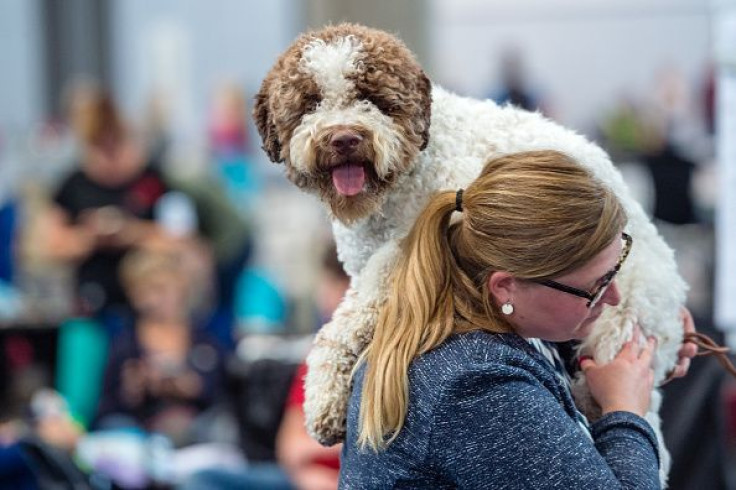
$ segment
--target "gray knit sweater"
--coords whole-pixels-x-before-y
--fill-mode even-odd
[[[474,332],[453,336],[441,346],[413,361],[409,374],[409,407],[404,426],[396,440],[384,451],[360,450],[356,444],[364,369],[357,371],[348,410],[347,436],[342,455],[340,489],[420,488],[425,489],[461,488],[466,489],[659,489],[656,437],[644,418],[628,412],[613,412],[591,425],[592,441],[576,422],[573,401],[567,388],[557,377],[551,364],[528,343],[516,335]]]

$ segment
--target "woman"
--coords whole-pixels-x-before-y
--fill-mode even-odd
[[[539,151],[511,155],[492,160],[468,190],[438,193],[430,202],[409,234],[373,338],[354,375],[340,485],[345,488],[659,488],[657,438],[643,416],[649,405],[653,381],[651,362],[655,341],[639,342],[639,331],[610,364],[600,366],[588,358],[581,363],[592,394],[603,410],[603,416],[590,425],[576,409],[553,343],[585,338],[604,307],[621,301],[615,278],[634,241],[623,232],[628,217],[613,193],[578,164],[559,152]],[[454,211],[461,211],[461,219],[449,224]]]
[[[131,316],[130,306],[118,277],[119,265],[128,249],[147,241],[163,238],[163,231],[154,220],[154,208],[169,189],[162,176],[146,159],[142,147],[124,122],[111,98],[103,93],[92,93],[75,107],[73,125],[81,144],[82,153],[79,167],[66,176],[53,196],[53,203],[45,217],[45,249],[49,257],[70,263],[75,267],[76,291],[76,313],[83,316],[96,317],[105,323],[110,334],[117,333]]]

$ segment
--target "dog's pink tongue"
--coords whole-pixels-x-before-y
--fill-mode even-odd
[[[336,168],[332,172],[332,176],[333,184],[340,195],[353,196],[361,192],[363,188],[365,180],[365,171],[361,165],[346,164]]]

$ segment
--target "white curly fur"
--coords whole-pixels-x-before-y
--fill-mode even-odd
[[[313,77],[320,87],[325,101],[332,104],[338,104],[347,94],[352,85],[347,77],[358,69],[358,58],[360,54],[361,42],[353,36],[346,36],[332,43],[327,43],[321,39],[316,39],[307,45],[303,52],[299,68]]]
[[[628,232],[634,237],[634,246],[617,279],[623,300],[618,307],[606,309],[581,349],[599,361],[611,360],[631,335],[633,323],[638,321],[645,335],[655,335],[659,340],[654,368],[656,383],[662,381],[675,364],[683,333],[679,310],[685,299],[686,285],[678,273],[673,252],[665,243],[638,203],[632,198],[620,175],[605,152],[594,144],[538,114],[455,95],[433,84],[429,143],[387,193],[378,211],[349,225],[333,220],[339,255],[352,279],[351,289],[330,322],[321,329],[308,360],[305,410],[309,432],[324,444],[331,444],[342,440],[352,367],[371,337],[379,306],[385,291],[385,281],[398,254],[398,243],[406,234],[431,195],[438,190],[465,188],[479,173],[485,163],[492,157],[520,151],[551,149],[566,153],[611,188],[620,199],[629,216]],[[342,99],[343,103],[322,107],[303,118],[290,143],[292,163],[311,158],[311,135],[319,125],[338,119],[341,124],[367,124],[377,134],[401,130],[399,126],[378,117],[366,116],[365,101],[350,100],[349,86],[339,81],[346,71],[362,68],[354,53],[361,48],[356,39],[346,39],[335,46],[313,43],[306,49],[317,82],[322,77],[334,97]],[[647,419],[655,429],[660,442],[661,477],[664,484],[669,468],[669,454],[663,445],[658,414],[660,397],[655,392]],[[574,388],[578,402],[589,417],[596,419],[596,409],[581,377]],[[343,62],[317,64],[315,52],[324,57],[339,53]],[[332,75],[320,75],[329,65]],[[402,134],[384,137],[400,139]],[[391,159],[389,144],[386,159]]]

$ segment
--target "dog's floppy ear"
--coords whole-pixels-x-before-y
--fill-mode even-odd
[[[424,72],[425,71],[421,71],[418,85],[418,89],[421,100],[422,112],[422,117],[424,121],[424,128],[421,134],[422,138],[422,143],[420,147],[420,151],[423,151],[429,143],[430,131],[432,97],[432,87],[431,82]]]
[[[258,131],[261,137],[263,144],[262,148],[268,155],[270,160],[276,163],[283,162],[281,155],[281,144],[278,138],[275,124],[269,110],[269,98],[268,93],[270,86],[270,77],[267,77],[263,82],[261,87],[258,93],[255,97],[255,103],[253,111],[253,117]]]

